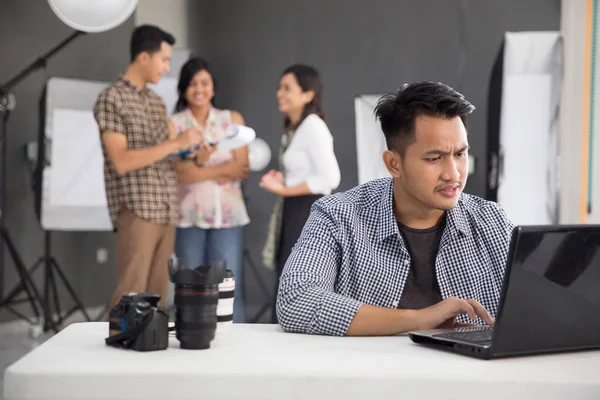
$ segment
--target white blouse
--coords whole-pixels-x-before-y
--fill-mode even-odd
[[[290,187],[306,183],[312,194],[328,195],[339,186],[341,177],[338,163],[334,153],[333,144],[333,138],[325,122],[317,114],[311,114],[304,119],[298,127],[291,142],[283,155],[285,182],[286,186]]]

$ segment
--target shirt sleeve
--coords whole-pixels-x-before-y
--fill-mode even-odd
[[[341,176],[339,166],[334,152],[333,139],[327,125],[321,120],[317,120],[307,127],[308,131],[309,142],[311,146],[310,157],[313,168],[306,181],[307,186],[313,194],[329,194],[340,185]]]
[[[484,220],[483,224],[493,230],[494,234],[490,236],[499,246],[489,246],[492,248],[499,247],[498,257],[503,263],[506,260],[514,226],[503,207],[499,203],[489,202],[487,207],[484,212]],[[504,257],[500,256],[504,253]]]
[[[358,309],[363,305],[360,301],[336,293],[334,288],[341,262],[341,249],[336,236],[336,227],[330,213],[317,201],[313,206],[305,227],[288,260],[281,275],[276,305],[278,320],[284,331],[312,334],[320,334],[338,336],[344,336]]]
[[[100,133],[111,132],[126,134],[126,130],[116,97],[108,91],[104,91],[99,96],[94,108],[94,117],[98,125]]]
[[[491,262],[490,269],[495,282],[500,289],[505,276],[507,259],[514,227],[513,223],[502,206],[497,203],[489,202],[483,209],[482,218],[480,225],[484,229],[484,233],[480,239],[488,250]],[[497,301],[494,306],[488,310],[495,319],[497,310]],[[479,318],[477,323],[484,323]]]

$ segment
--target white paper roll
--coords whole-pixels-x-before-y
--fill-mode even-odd
[[[224,151],[230,151],[235,149],[241,147],[248,145],[253,142],[256,136],[254,129],[243,125],[231,124],[228,129],[226,136],[220,140],[217,144],[219,150]]]

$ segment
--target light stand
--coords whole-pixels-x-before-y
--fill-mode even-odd
[[[4,215],[6,200],[6,178],[8,149],[7,144],[7,124],[10,113],[15,109],[15,95],[9,91],[30,74],[40,68],[45,67],[48,59],[76,38],[86,32],[77,30],[49,51],[38,58],[14,77],[0,87],[0,141],[2,161],[0,167],[0,277],[4,277],[5,254],[3,246],[7,246],[20,278],[20,284],[4,299],[3,284],[0,284],[0,308],[5,307],[20,318],[32,323],[30,319],[12,309],[13,304],[29,302],[38,321],[40,317],[35,301],[41,304],[44,316],[44,330],[50,329],[57,331],[57,322],[55,322],[49,306],[50,288],[54,291],[55,305],[58,310],[57,292],[52,269],[56,269],[60,277],[74,299],[78,307],[81,307],[85,316],[89,320],[88,316],[56,262],[49,254],[50,244],[50,233],[45,231],[45,254],[28,272],[21,257],[17,251],[6,227]],[[41,297],[31,277],[31,273],[43,263],[45,271],[45,283],[44,298]],[[27,294],[27,300],[15,299],[24,289]],[[38,158],[38,168],[43,168],[43,159]],[[59,313],[59,319],[58,323],[62,322],[62,318]]]

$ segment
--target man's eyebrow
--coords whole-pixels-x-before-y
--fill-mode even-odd
[[[444,151],[438,149],[434,149],[423,153],[424,158],[425,157],[430,156],[441,156],[450,154],[450,152]],[[470,148],[468,145],[466,145],[462,147],[456,152],[458,153],[466,151]]]

